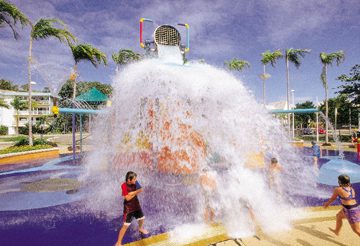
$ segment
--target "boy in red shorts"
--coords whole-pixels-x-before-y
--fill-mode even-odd
[[[143,213],[138,199],[137,194],[141,193],[143,190],[141,186],[137,180],[137,173],[130,171],[126,174],[125,181],[121,186],[122,192],[122,196],[124,199],[123,225],[119,232],[118,238],[116,246],[122,246],[122,240],[133,218],[138,219],[139,228],[139,232],[143,235],[147,235],[149,232],[143,228],[144,221],[145,217]]]

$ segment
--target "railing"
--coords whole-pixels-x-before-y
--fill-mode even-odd
[[[32,110],[32,115],[44,115],[51,114],[50,110],[42,111],[38,111],[34,110],[33,112]],[[26,110],[22,110],[24,111],[19,111],[19,115],[29,115],[29,112]]]

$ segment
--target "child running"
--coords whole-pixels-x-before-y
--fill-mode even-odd
[[[137,173],[130,171],[126,173],[125,182],[121,186],[122,191],[122,195],[124,199],[123,224],[123,225],[119,233],[117,242],[115,246],[122,246],[122,240],[133,218],[135,218],[138,220],[139,228],[139,232],[143,235],[147,235],[149,232],[143,228],[144,221],[145,217],[143,213],[138,199],[137,194],[141,193],[143,190],[141,186],[137,180]]]
[[[329,229],[338,236],[342,226],[342,220],[346,217],[353,231],[360,237],[360,207],[357,203],[355,199],[355,190],[351,186],[350,177],[346,175],[340,175],[338,178],[339,187],[335,188],[331,197],[328,201],[324,203],[324,208],[327,208],[338,196],[343,207],[336,215],[336,225],[335,229],[329,228]]]

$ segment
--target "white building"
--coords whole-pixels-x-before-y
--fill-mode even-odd
[[[4,125],[8,127],[8,134],[16,134],[16,110],[11,106],[11,102],[13,101],[15,97],[19,97],[21,100],[28,101],[28,92],[9,91],[5,90],[0,90],[0,98],[4,100],[9,106],[9,109],[5,108],[0,108],[0,125]],[[33,118],[33,124],[35,124],[37,119],[42,116],[51,115],[51,109],[53,105],[50,93],[36,92],[32,92],[32,100],[36,103],[35,107],[32,112]],[[19,127],[24,127],[27,122],[28,124],[28,110],[26,109],[24,110],[19,110]]]

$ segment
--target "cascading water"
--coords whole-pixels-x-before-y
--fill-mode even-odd
[[[111,108],[107,109],[97,117],[93,135],[95,142],[94,150],[85,159],[85,173],[80,179],[92,189],[91,198],[84,203],[87,210],[113,217],[120,216],[122,209],[122,202],[120,186],[128,170],[138,172],[138,179],[144,188],[144,193],[138,196],[143,205],[147,219],[146,224],[149,229],[154,229],[162,225],[169,229],[173,229],[184,223],[196,224],[203,221],[204,200],[199,183],[199,176],[205,168],[216,173],[217,191],[218,195],[215,202],[216,220],[224,224],[230,236],[237,237],[251,234],[253,230],[251,220],[242,201],[246,201],[252,208],[258,221],[265,232],[289,228],[292,208],[297,205],[290,195],[310,196],[316,193],[316,178],[311,163],[304,163],[296,149],[289,144],[289,140],[278,121],[271,116],[250,94],[243,83],[227,72],[206,64],[192,63],[181,65],[177,62],[170,64],[168,59],[148,59],[128,66],[115,76],[113,84],[114,89]],[[263,156],[267,164],[271,157],[276,157],[283,167],[281,178],[282,195],[270,190],[267,184],[267,167],[255,156]]]

